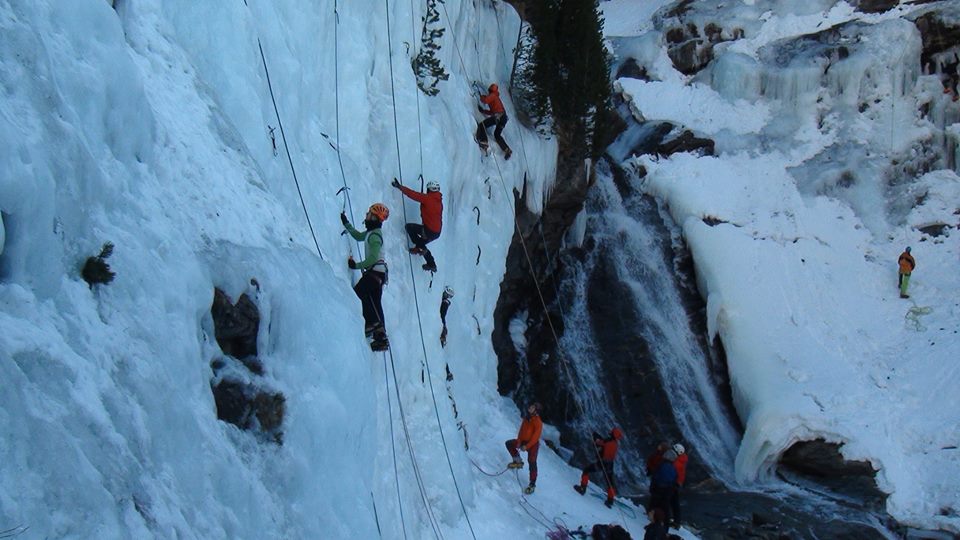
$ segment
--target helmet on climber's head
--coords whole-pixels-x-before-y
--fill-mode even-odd
[[[448,298],[453,298],[454,296],[454,290],[449,286],[445,286],[443,293],[443,295],[447,297]]]
[[[682,444],[678,443],[677,443],[672,446],[672,450],[677,454],[677,456],[683,455],[685,453],[685,449]]]
[[[440,190],[440,183],[434,180],[430,181],[426,182],[426,191],[429,192],[439,192]]]
[[[907,246],[905,249],[906,254],[911,252],[911,247]]]
[[[622,437],[622,432],[619,427],[614,427],[611,431],[611,436],[616,440],[620,440]]]
[[[489,94],[490,93],[498,93],[499,89],[498,85],[495,83],[491,83],[488,89]]]
[[[384,222],[388,219],[389,215],[389,210],[384,204],[380,203],[375,203],[370,206],[368,212],[379,220],[379,221]]]

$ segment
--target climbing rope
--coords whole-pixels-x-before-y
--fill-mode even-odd
[[[478,471],[487,476],[494,477],[500,476],[508,471],[510,467],[506,467],[502,470],[496,473],[491,473],[485,470],[470,457],[470,461]]]
[[[339,23],[338,0],[334,0],[334,12],[335,18],[334,31],[335,75],[334,79],[335,85],[335,120],[336,152],[343,185],[343,190],[345,197],[346,205],[350,215],[351,222],[355,222],[349,188],[347,184],[341,153],[340,130],[339,86],[339,40],[338,33]],[[356,254],[358,259],[360,258],[360,251],[359,240],[355,240],[357,250]]]
[[[387,353],[384,353],[384,359],[389,353],[391,371],[393,375],[394,387],[405,438],[412,465],[422,500],[423,500],[430,523],[436,537],[443,538],[442,530],[429,502],[422,476],[415,453],[411,436],[410,435],[406,416],[400,395],[399,382],[396,373],[394,357],[391,349],[388,348]]]
[[[389,380],[386,362],[386,355],[384,355],[384,367],[385,387],[387,396],[391,443],[391,447],[393,460],[397,498],[404,538],[407,538],[407,535],[400,488],[395,443],[395,438],[393,426],[392,401],[390,395],[389,386]]]
[[[432,382],[432,376],[426,350],[415,277],[414,273],[412,255],[408,254],[411,281],[413,289],[419,331],[424,361],[428,376],[429,385],[440,436],[448,466],[463,513],[473,538],[476,539],[476,535],[469,517],[451,461],[439,413],[439,408]],[[392,34],[390,22],[390,0],[384,0],[386,11],[386,16],[388,52],[391,86],[391,97],[393,109],[394,128],[397,157],[398,174],[402,183],[403,178],[401,153],[399,142],[399,130],[397,116],[395,81],[392,57]],[[405,223],[407,219],[405,206],[401,205]]]
[[[275,97],[274,91],[262,45],[261,40],[257,37],[258,46],[266,78],[271,99],[280,131],[285,151],[292,174],[307,223],[317,251],[321,259],[324,260],[309,213],[306,207],[304,199],[289,149],[287,140]],[[247,5],[246,0],[243,1]]]
[[[419,87],[414,91],[417,114],[417,126],[419,149],[419,158],[421,185],[421,191],[423,188],[423,154],[422,133],[421,112],[419,96],[420,92]],[[412,38],[411,43],[415,43],[417,38],[416,33],[416,28],[413,14],[414,12],[414,1],[410,0],[410,7],[411,31]],[[387,16],[389,17],[389,12]]]

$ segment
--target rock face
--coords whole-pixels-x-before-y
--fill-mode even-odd
[[[210,363],[214,374],[210,383],[216,406],[218,419],[255,433],[262,439],[281,444],[283,439],[282,425],[285,413],[285,396],[281,393],[270,389],[264,377],[264,365],[256,356],[260,317],[258,308],[248,294],[243,293],[234,305],[226,293],[218,288],[214,290],[214,300],[211,308],[216,340],[224,354],[223,358],[216,358]],[[252,279],[251,284],[258,287],[256,281]]]
[[[869,462],[861,461],[847,461],[841,456],[839,444],[829,443],[822,439],[810,441],[802,441],[795,444],[781,456],[779,464],[781,468],[799,475],[838,494],[853,497],[866,502],[874,508],[881,509],[887,495],[878,489],[875,478],[876,472]]]

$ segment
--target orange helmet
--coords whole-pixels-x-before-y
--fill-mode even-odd
[[[384,222],[388,219],[389,215],[389,210],[384,204],[380,203],[375,203],[370,206],[368,212],[372,214],[376,217],[382,222]]]
[[[488,90],[490,93],[494,93],[498,92],[498,85],[495,83],[494,83],[489,86]]]
[[[611,431],[611,436],[616,440],[620,440],[622,437],[622,432],[619,427],[614,427]]]

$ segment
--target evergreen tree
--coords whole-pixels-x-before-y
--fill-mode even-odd
[[[523,3],[530,30],[527,38],[521,37],[517,55],[519,65],[513,93],[527,118],[542,130],[552,131],[582,156],[595,156],[602,152],[606,135],[600,127],[610,108],[610,93],[609,84],[610,62],[603,42],[602,23],[597,0],[541,0]]]
[[[445,32],[445,28],[438,26],[440,18],[436,5],[437,1],[442,2],[444,0],[427,0],[426,7],[426,13],[422,20],[421,48],[418,54],[412,61],[412,66],[417,78],[418,86],[426,95],[433,96],[439,93],[437,86],[441,80],[447,80],[449,76],[437,56],[440,46],[438,42]]]

